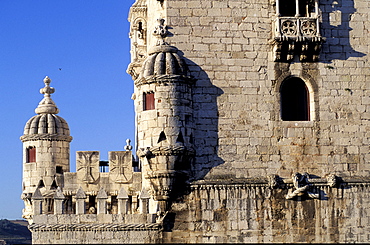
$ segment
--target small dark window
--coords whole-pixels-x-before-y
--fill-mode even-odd
[[[26,162],[28,163],[32,162],[36,162],[36,147],[28,147],[26,150]]]
[[[306,85],[302,79],[298,78],[290,78],[283,82],[280,88],[281,104],[281,116],[282,120],[287,121],[306,121],[310,120],[309,110],[309,93]]]
[[[155,103],[154,96],[154,92],[148,92],[143,94],[144,110],[150,110],[155,109]]]
[[[63,170],[62,166],[56,166],[56,173],[61,174],[63,174]]]

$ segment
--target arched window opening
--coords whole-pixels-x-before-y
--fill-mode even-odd
[[[138,38],[142,39],[144,37],[143,34],[144,30],[143,29],[143,24],[144,23],[140,22],[138,24],[138,30],[137,28],[138,32]]]
[[[31,147],[33,146],[29,147],[26,150],[26,161],[27,163],[36,162],[36,147]]]
[[[304,81],[299,78],[291,78],[286,80],[282,84],[280,88],[281,108],[281,117],[283,121],[310,121],[309,94],[308,89]]]

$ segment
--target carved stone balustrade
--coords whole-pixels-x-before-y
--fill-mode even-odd
[[[274,61],[293,61],[294,55],[298,55],[301,62],[302,61],[309,61],[313,62],[318,61],[322,43],[326,40],[320,36],[319,19],[318,17],[277,17],[274,22],[274,37],[271,43],[273,45]]]

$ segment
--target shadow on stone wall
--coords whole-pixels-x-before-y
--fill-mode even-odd
[[[322,36],[326,37],[326,41],[323,45],[322,56],[321,61],[325,63],[331,63],[331,61],[335,59],[340,60],[346,60],[351,57],[362,57],[367,54],[354,50],[353,46],[357,44],[351,43],[350,37],[350,33],[353,29],[350,27],[350,23],[356,10],[354,7],[354,0],[331,0],[326,4],[321,5],[323,15],[322,18]],[[354,35],[355,39],[359,40],[360,37],[362,37],[362,33]],[[361,23],[359,19],[357,22]]]
[[[182,171],[188,172],[185,174],[177,174],[174,184],[174,189],[177,191],[172,193],[171,199],[176,202],[181,202],[183,196],[189,194],[189,185],[191,182],[203,179],[212,168],[224,163],[224,160],[217,155],[219,146],[218,129],[218,114],[217,97],[224,93],[220,88],[213,85],[205,71],[198,65],[194,62],[184,57],[184,60],[188,66],[191,75],[196,81],[192,89],[192,93],[193,101],[192,105],[193,115],[192,124],[193,137],[192,141],[195,152],[194,158],[187,159],[187,166],[182,166]]]
[[[193,100],[194,132],[195,160],[191,167],[191,176],[190,181],[202,180],[212,168],[224,163],[224,160],[218,156],[219,141],[218,132],[218,120],[219,116],[218,111],[217,98],[223,94],[223,90],[212,84],[212,83],[206,72],[198,65],[189,59],[184,59],[188,65],[192,75],[196,80],[195,86],[193,88]]]

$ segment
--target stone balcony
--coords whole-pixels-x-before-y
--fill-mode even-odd
[[[274,61],[278,61],[287,62],[292,61],[295,55],[298,55],[300,61],[304,61],[313,62],[318,61],[321,49],[321,45],[325,40],[320,34],[319,21],[319,17],[282,17],[278,16],[273,22],[273,38],[270,43],[273,45]]]

